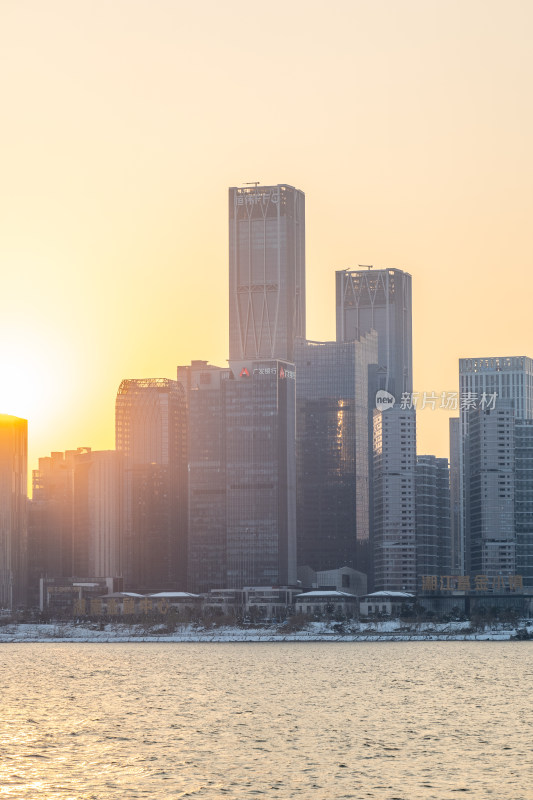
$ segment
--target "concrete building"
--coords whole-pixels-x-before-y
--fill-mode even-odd
[[[395,406],[383,411],[374,410],[374,522],[373,541],[374,563],[374,586],[376,590],[416,593],[416,517],[415,494],[416,440],[416,419],[414,410]]]
[[[524,356],[459,359],[459,372],[461,408],[461,443],[460,456],[461,476],[460,499],[461,545],[464,552],[464,572],[472,575],[484,565],[490,566],[492,576],[514,573],[519,567],[517,560],[517,529],[515,525],[515,436],[522,421],[533,420],[533,360]],[[526,552],[526,531],[521,529],[521,554]],[[475,430],[469,431],[471,423]],[[527,483],[520,486],[523,491]]]
[[[27,533],[27,420],[8,415],[0,414],[0,608],[14,609],[26,603]]]
[[[305,337],[305,197],[303,192],[285,184],[272,186],[249,185],[241,188],[229,188],[229,322],[230,360],[278,359],[293,363],[295,337]]]
[[[366,573],[370,567],[370,465],[371,443],[369,439],[369,365],[377,362],[377,333],[363,335],[360,340],[347,342],[313,342],[300,339],[296,341],[297,449],[297,505],[298,563],[316,570],[328,570],[342,564]]]
[[[123,569],[126,589],[146,593],[157,590],[169,590],[180,591],[186,589],[187,555],[187,506],[186,402],[184,388],[176,381],[165,379],[138,379],[121,381],[116,400],[116,448],[123,460]]]
[[[414,604],[416,597],[412,594],[403,592],[385,591],[377,591],[360,598],[359,606],[361,617],[382,615],[398,617],[404,609]]]
[[[295,598],[295,612],[301,614],[331,617],[339,615],[345,617],[352,618],[358,616],[358,611],[359,601],[356,596],[339,590],[313,590],[299,595]]]
[[[514,512],[515,500],[514,408],[512,400],[501,400],[491,409],[473,408],[468,412],[467,429],[464,445],[465,463],[468,469],[465,477],[466,547],[465,571],[472,576],[483,575],[491,579],[516,574],[516,545]]]

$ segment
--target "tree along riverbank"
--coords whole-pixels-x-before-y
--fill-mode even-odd
[[[148,622],[133,624],[95,622],[5,623],[0,627],[0,643],[39,642],[182,642],[286,642],[325,641],[364,642],[387,641],[463,641],[468,640],[487,641],[503,641],[533,639],[533,620],[520,620],[517,624],[501,623],[483,624],[461,621],[443,623],[423,622],[407,622],[393,619],[380,621],[350,621],[341,623],[328,621],[310,621],[295,629],[286,623],[257,625],[204,625],[196,623],[177,623],[171,626],[166,623]]]

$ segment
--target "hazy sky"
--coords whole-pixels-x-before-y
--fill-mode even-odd
[[[307,336],[314,339],[335,338],[334,271],[363,264],[404,269],[413,275],[415,388],[421,391],[457,390],[458,357],[492,355],[533,355],[532,299],[533,137],[533,2],[527,0],[274,0],[262,4],[239,0],[1,0],[0,5],[0,161],[0,412],[29,418],[30,467],[52,450],[114,447],[114,400],[121,378],[175,376],[175,366],[200,357],[223,366],[228,352],[227,187],[250,181],[292,184],[306,192],[307,262]],[[446,412],[427,411],[419,415],[419,453],[449,454]]]

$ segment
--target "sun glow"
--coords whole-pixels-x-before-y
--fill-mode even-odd
[[[57,411],[57,396],[65,389],[64,344],[60,347],[48,337],[37,332],[28,333],[27,331],[17,330],[10,326],[9,335],[6,329],[0,335],[0,412],[27,419],[32,423],[47,424]]]

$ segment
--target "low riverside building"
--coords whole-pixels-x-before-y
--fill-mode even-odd
[[[148,599],[151,600],[155,608],[162,608],[167,610],[171,609],[176,612],[181,613],[192,611],[196,609],[200,609],[202,599],[200,595],[187,592],[160,592],[148,595]]]
[[[243,590],[244,609],[246,614],[258,618],[265,619],[283,619],[294,604],[294,600],[301,590],[291,587],[245,587]]]
[[[333,589],[360,596],[366,594],[367,590],[367,575],[350,567],[344,566],[336,569],[316,571],[308,566],[298,567],[298,579],[303,588],[329,590]]]
[[[112,593],[122,590],[122,579],[110,577],[83,578],[75,577],[48,577],[39,579],[39,606],[41,611],[60,612],[71,612],[75,602],[83,600],[90,604],[91,599],[101,597],[103,593]]]
[[[377,615],[398,616],[405,607],[411,605],[415,602],[415,595],[408,593],[397,591],[387,591],[383,590],[368,594],[360,598],[359,608],[361,617]]]
[[[358,614],[358,600],[357,596],[337,590],[316,590],[299,594],[295,599],[295,609],[296,613],[307,614],[313,614],[323,616],[339,614],[349,617],[356,617]]]

